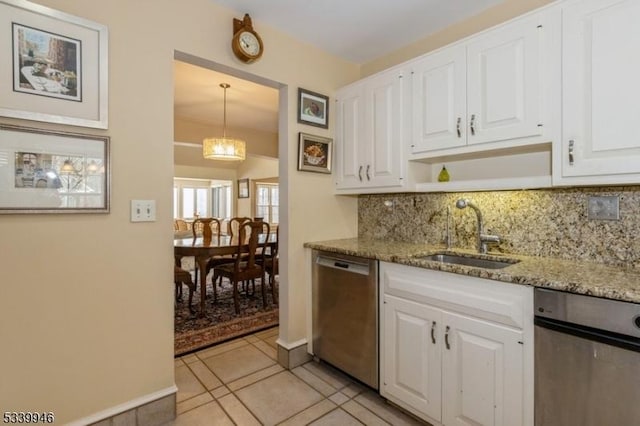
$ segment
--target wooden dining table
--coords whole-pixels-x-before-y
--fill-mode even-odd
[[[200,304],[199,317],[204,316],[205,310],[207,263],[212,256],[236,254],[238,250],[238,240],[227,235],[215,236],[210,239],[196,238],[191,237],[174,239],[174,252],[175,262],[177,266],[181,266],[181,258],[187,256],[193,256],[199,271],[200,291]],[[268,247],[273,247],[277,242],[277,236],[274,232],[267,234],[261,234],[259,237],[259,245],[261,245],[266,241]]]

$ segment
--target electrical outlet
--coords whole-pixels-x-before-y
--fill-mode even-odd
[[[154,222],[156,219],[156,205],[155,200],[131,200],[131,222]]]
[[[619,211],[619,196],[589,196],[588,201],[588,219],[593,220],[620,220]]]

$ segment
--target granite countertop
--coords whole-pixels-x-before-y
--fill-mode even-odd
[[[447,250],[442,246],[353,238],[305,243],[304,247],[338,253],[363,257],[412,266],[444,271],[517,284],[528,285],[630,302],[640,303],[640,271],[584,261],[573,261],[542,257],[536,257],[506,254],[498,254],[478,255],[472,251],[455,249]],[[489,269],[430,261],[417,257],[437,253],[445,252],[463,255],[481,256],[489,260],[510,259],[517,259],[519,262],[501,269]]]

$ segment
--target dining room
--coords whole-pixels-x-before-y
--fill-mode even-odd
[[[278,306],[276,292],[271,292],[278,284],[278,275],[266,274],[253,283],[236,287],[229,278],[221,278],[215,286],[212,282],[217,269],[210,265],[233,256],[231,218],[255,218],[265,223],[272,238],[267,253],[276,252],[274,244],[279,224],[278,131],[278,89],[181,60],[174,60],[174,162],[173,207],[176,267],[188,273],[191,284],[175,279],[175,355],[182,355],[233,338],[278,325]],[[225,138],[243,142],[246,150],[243,159],[232,160],[205,158],[202,141]],[[215,223],[207,222],[207,228],[213,225],[213,245],[209,239],[208,248],[194,243],[203,236],[201,222],[194,230],[194,223],[207,218],[215,218]],[[262,291],[266,288],[267,303],[263,302]]]

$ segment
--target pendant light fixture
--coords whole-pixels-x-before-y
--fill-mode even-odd
[[[226,90],[231,86],[226,83],[221,83],[220,85],[224,90],[224,107],[223,130],[223,134],[221,138],[207,138],[203,140],[203,154],[204,158],[209,159],[229,161],[241,161],[245,159],[246,153],[246,145],[243,140],[228,138],[226,136]]]

